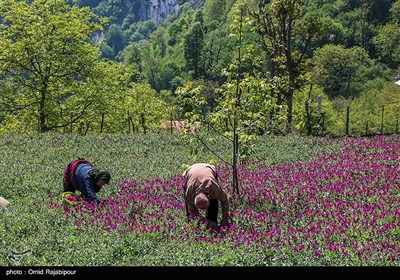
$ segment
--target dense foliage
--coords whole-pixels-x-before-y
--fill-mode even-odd
[[[179,94],[191,84],[204,86],[199,95],[209,102],[204,113],[213,112],[221,114],[220,108],[233,103],[231,98],[224,94],[230,76],[236,75],[235,79],[251,81],[251,91],[265,96],[282,108],[270,111],[268,119],[263,115],[269,108],[250,108],[254,115],[262,116],[262,133],[280,133],[292,129],[306,134],[319,135],[324,134],[343,135],[346,107],[353,104],[354,99],[364,100],[369,104],[377,104],[370,97],[380,95],[387,115],[398,116],[397,108],[388,96],[398,94],[399,88],[391,87],[399,70],[399,0],[361,1],[251,0],[161,1],[160,7],[150,6],[146,0],[112,1],[72,1],[60,0],[10,1],[1,1],[0,66],[0,129],[4,131],[62,131],[82,134],[104,132],[108,133],[136,131],[140,132],[159,131],[160,122],[184,117],[185,109],[178,106]],[[358,126],[351,125],[354,135],[366,131],[365,119],[358,114],[352,114],[350,120]],[[370,114],[371,108],[357,103],[357,111],[369,116],[368,126],[376,130],[375,117]],[[162,13],[162,4],[172,8],[168,17],[151,14],[159,20],[153,20],[146,12]],[[141,95],[141,101],[130,102],[132,89]],[[154,101],[158,106],[139,108],[144,99],[148,104]],[[279,116],[283,111],[286,115],[287,128]],[[297,102],[304,99],[309,90],[307,102]],[[240,9],[243,17],[239,20],[238,15]],[[249,113],[248,123],[253,123]],[[374,108],[375,113],[383,108]],[[385,123],[384,127],[394,127]]]

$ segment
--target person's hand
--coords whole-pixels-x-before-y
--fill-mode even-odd
[[[218,229],[218,227],[217,222],[207,220],[207,229],[214,231]]]
[[[223,218],[220,223],[220,227],[227,227],[229,228],[231,224],[230,225],[229,221],[227,217],[225,218]]]
[[[196,216],[194,216],[190,215],[189,218],[189,219],[194,221],[197,220],[197,227],[200,227],[203,223],[204,225],[205,223],[206,227],[208,222],[206,218],[200,215]]]

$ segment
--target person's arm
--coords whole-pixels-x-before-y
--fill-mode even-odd
[[[224,226],[228,224],[229,218],[229,202],[227,194],[222,190],[220,195],[219,197],[220,203],[221,201],[222,215],[221,226]]]
[[[200,215],[198,208],[193,204],[189,204],[188,202],[187,206],[188,204],[188,209],[189,213],[192,218]]]
[[[86,197],[89,202],[91,202],[96,201],[98,204],[100,201],[100,200],[96,195],[94,189],[94,184],[93,180],[89,177],[86,177],[83,182],[85,187],[86,193]]]
[[[69,183],[63,182],[63,188],[64,192],[69,191],[73,192],[75,191],[73,186],[72,183]]]
[[[198,209],[195,205],[188,204],[188,210],[190,215],[189,218],[197,220],[201,223],[205,223],[207,228],[210,229],[215,229],[217,228],[217,224],[218,223],[207,220],[203,215],[201,215]]]

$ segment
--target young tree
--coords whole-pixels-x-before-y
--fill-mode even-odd
[[[232,193],[240,195],[237,165],[246,160],[251,150],[252,143],[264,132],[265,125],[270,119],[271,111],[276,110],[276,100],[271,95],[271,90],[268,83],[259,75],[251,71],[246,73],[245,69],[254,69],[248,66],[260,63],[259,54],[256,53],[256,48],[251,44],[244,44],[244,38],[250,31],[246,23],[249,22],[243,3],[236,3],[233,8],[233,16],[230,37],[235,40],[235,56],[228,68],[224,70],[226,81],[217,91],[219,97],[217,106],[213,112],[204,115],[204,107],[208,107],[208,101],[201,95],[202,87],[194,87],[192,83],[188,83],[185,87],[180,88],[176,91],[180,97],[182,106],[185,110],[185,118],[186,128],[190,128],[194,122],[201,121],[203,129],[208,126],[212,129],[213,133],[221,135],[228,140],[232,148],[232,155],[230,160],[226,160],[213,149],[202,139],[201,128],[192,135],[216,155],[220,159],[232,167]],[[281,116],[275,115],[278,120]]]
[[[19,124],[26,126],[28,131],[37,126],[39,131],[43,132],[67,126],[77,121],[98,99],[102,91],[102,87],[94,86],[87,81],[95,79],[102,81],[98,75],[99,51],[96,47],[92,38],[94,32],[101,29],[102,19],[94,15],[88,7],[82,8],[68,5],[68,0],[40,0],[28,1],[2,0],[0,4],[0,16],[4,19],[0,26],[0,77],[2,81],[0,85],[0,101],[3,108],[8,110],[8,117],[19,120]]]

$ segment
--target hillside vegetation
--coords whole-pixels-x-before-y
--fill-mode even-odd
[[[341,1],[275,0],[271,1],[257,0],[155,1],[136,0],[120,1],[85,1],[49,0],[19,1],[5,0],[0,2],[0,81],[0,131],[39,132],[54,131],[80,134],[119,133],[134,131],[138,133],[159,132],[161,122],[172,120],[200,121],[217,127],[223,133],[228,133],[230,128],[222,125],[232,123],[233,115],[238,118],[238,125],[246,130],[243,134],[286,134],[294,131],[307,135],[345,135],[346,120],[350,119],[350,135],[395,132],[399,106],[397,99],[400,89],[395,83],[399,72],[399,18],[400,0]]]

